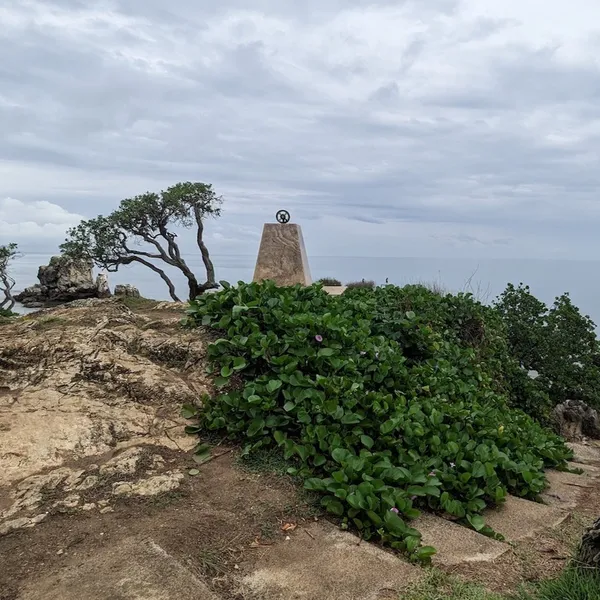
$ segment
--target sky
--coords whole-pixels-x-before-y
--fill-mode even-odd
[[[273,221],[276,210],[285,207],[302,226],[309,256],[399,256],[509,258],[596,258],[600,252],[600,166],[600,3],[596,0],[326,0],[170,0],[4,0],[0,5],[0,238],[0,242],[17,241],[24,252],[55,252],[67,228],[86,218],[111,212],[122,199],[184,181],[210,182],[225,201],[223,217],[206,225],[207,244],[217,254],[255,254],[263,222]]]

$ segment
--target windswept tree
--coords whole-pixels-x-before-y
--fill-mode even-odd
[[[0,291],[5,296],[0,302],[0,310],[11,311],[15,304],[15,300],[12,294],[12,290],[15,285],[15,281],[10,275],[10,264],[18,255],[18,247],[16,243],[8,243],[10,244],[0,246]]]
[[[83,221],[77,226],[68,231],[68,238],[61,246],[62,252],[75,258],[90,258],[99,267],[115,273],[121,265],[141,264],[158,274],[168,286],[172,300],[179,301],[174,284],[162,267],[166,265],[178,269],[187,279],[189,291],[188,298],[193,299],[207,290],[216,287],[214,267],[203,239],[204,222],[207,218],[220,216],[222,197],[217,196],[209,184],[185,182],[177,184],[158,194],[148,192],[142,195],[123,200],[117,210],[109,215]],[[192,271],[184,259],[174,230],[178,227],[195,230],[196,242],[202,258],[206,274],[205,281],[200,283],[197,274]]]

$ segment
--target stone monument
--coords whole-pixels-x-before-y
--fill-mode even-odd
[[[308,285],[312,284],[309,266],[301,229],[299,225],[289,223],[290,214],[283,210],[276,213],[277,223],[268,223],[264,225],[253,281],[273,280],[278,286],[288,286],[297,284]]]

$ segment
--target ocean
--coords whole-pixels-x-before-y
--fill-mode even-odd
[[[484,302],[489,303],[503,291],[508,283],[526,283],[538,298],[549,304],[562,292],[569,292],[574,303],[600,325],[600,282],[593,274],[600,271],[600,261],[571,260],[457,259],[435,258],[353,257],[311,256],[309,260],[313,280],[329,275],[345,283],[365,278],[382,285],[388,279],[390,283],[401,285],[412,283],[436,283],[450,292],[468,291]],[[129,283],[137,286],[144,297],[169,300],[167,288],[159,277],[141,265],[120,267],[119,272],[108,274],[111,287],[120,283]],[[256,255],[216,255],[212,256],[218,279],[232,283],[252,280]],[[50,256],[43,254],[27,254],[13,263],[12,273],[17,282],[15,289],[20,290],[37,282],[37,272],[39,265],[48,263]],[[204,269],[199,255],[188,255],[184,257],[194,271],[202,275]],[[175,272],[170,272],[182,298],[185,299],[185,280]],[[16,307],[17,312],[27,312],[23,307]]]

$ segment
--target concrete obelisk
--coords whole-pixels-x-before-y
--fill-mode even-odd
[[[266,223],[264,226],[253,281],[273,280],[278,286],[286,286],[298,284],[311,285],[312,281],[301,228],[299,225],[289,223],[290,214],[286,211],[278,211],[277,216],[277,223]]]

